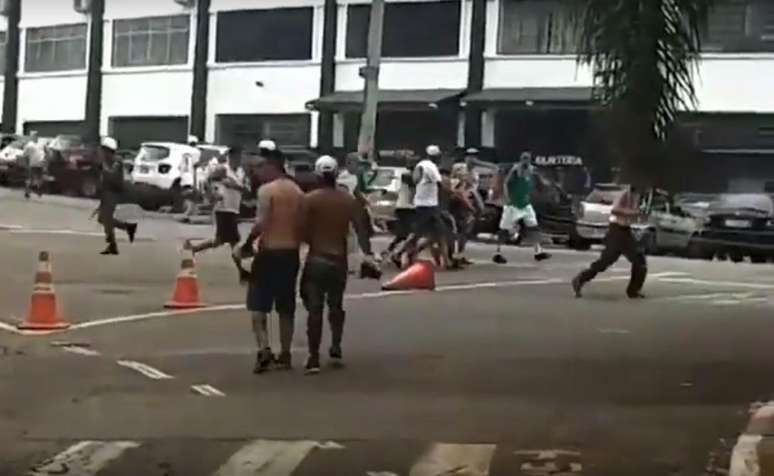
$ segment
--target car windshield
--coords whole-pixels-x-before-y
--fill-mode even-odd
[[[395,169],[379,168],[374,172],[370,185],[373,187],[386,187],[390,185],[395,177],[396,173]]]
[[[612,205],[615,201],[623,192],[623,190],[619,188],[596,188],[586,197],[585,202],[587,203],[605,205]]]
[[[721,196],[710,205],[710,211],[715,213],[733,211],[747,211],[756,212],[769,215],[774,214],[774,204],[769,196],[761,194],[726,194]]]
[[[137,157],[140,160],[149,162],[153,162],[161,160],[167,158],[170,154],[170,150],[168,147],[153,145],[143,145]]]

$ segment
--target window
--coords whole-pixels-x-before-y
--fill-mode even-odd
[[[573,15],[572,1],[564,0],[503,0],[501,4],[498,46],[498,54],[573,54],[577,52],[578,44],[578,31],[576,20]]]
[[[310,135],[310,114],[264,114],[262,115],[218,115],[217,120],[217,142],[232,145],[240,145],[248,149],[254,148],[259,138],[272,138],[282,149],[304,148],[308,147]]]
[[[217,29],[216,61],[221,63],[266,61],[273,60],[311,60],[312,54],[313,8],[283,8],[281,9],[222,12],[218,14]]]
[[[86,24],[74,24],[35,28],[28,28],[26,35],[26,46],[25,71],[30,72],[37,72],[81,70],[86,68],[86,56],[87,28]]]
[[[117,67],[168,65],[188,64],[189,37],[190,17],[182,15],[180,16],[158,17],[124,20],[116,20],[114,26],[112,66]]]
[[[431,2],[399,3],[386,3],[385,8],[382,53],[383,57],[416,57],[457,56],[459,51],[460,1],[435,1]],[[349,5],[348,10],[346,48],[346,56],[350,58],[362,58],[366,56],[368,33],[370,18],[370,5]]]
[[[774,52],[774,4],[769,0],[723,0],[718,2],[710,12],[704,36],[703,50],[710,52]]]
[[[0,74],[3,74],[5,72],[6,60],[6,53],[5,55],[7,40],[7,32],[2,31],[4,32],[0,32]]]

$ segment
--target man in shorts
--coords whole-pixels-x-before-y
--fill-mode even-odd
[[[24,146],[23,153],[23,157],[26,163],[27,169],[27,179],[25,182],[25,198],[29,199],[31,195],[31,191],[35,191],[39,197],[42,196],[45,164],[45,150],[43,146],[39,141],[38,135],[38,131],[32,131],[29,142]]]
[[[304,196],[297,184],[286,175],[284,155],[278,149],[267,155],[260,172],[263,184],[258,191],[256,222],[247,240],[237,251],[242,255],[245,249],[252,249],[255,241],[260,238],[256,253],[253,259],[247,295],[247,308],[251,315],[258,350],[254,372],[261,373],[269,369],[275,359],[270,346],[267,324],[269,314],[275,308],[279,315],[281,351],[277,360],[279,369],[291,369],[291,346],[294,329],[294,318],[296,307],[296,284],[299,267],[299,251],[301,240],[302,207]]]
[[[301,297],[308,312],[307,331],[309,354],[305,368],[305,374],[315,374],[320,372],[319,348],[321,343],[324,306],[327,301],[331,334],[331,343],[329,355],[334,365],[341,365],[342,353],[341,345],[345,315],[343,307],[343,295],[346,287],[348,271],[347,261],[348,253],[347,242],[351,227],[360,229],[365,223],[359,219],[360,210],[356,199],[347,191],[337,187],[338,165],[336,159],[329,156],[322,156],[315,162],[315,172],[320,179],[320,188],[306,194],[304,201],[303,240],[310,245],[300,284]],[[370,248],[367,235],[360,230],[357,234],[361,248],[366,254]]]
[[[513,166],[506,176],[503,182],[503,208],[501,220],[499,226],[499,233],[497,251],[492,261],[498,264],[506,264],[507,260],[501,253],[501,246],[523,225],[524,231],[530,235],[534,243],[534,259],[539,262],[552,257],[542,249],[542,235],[540,231],[535,211],[531,204],[531,194],[533,186],[534,172],[531,163],[531,153],[526,152],[521,155],[519,162]]]
[[[233,252],[240,242],[240,235],[238,227],[242,195],[246,191],[245,174],[241,164],[242,160],[242,151],[240,147],[231,147],[227,153],[227,162],[222,164],[209,175],[208,182],[216,186],[214,211],[215,223],[215,239],[205,241],[196,245],[192,244],[191,240],[185,240],[184,249],[192,251],[194,254],[228,244]],[[234,261],[238,271],[240,282],[246,283],[250,275],[242,268],[241,261],[234,257]]]

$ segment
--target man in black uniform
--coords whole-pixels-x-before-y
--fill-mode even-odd
[[[98,208],[92,213],[92,218],[98,215],[99,222],[103,226],[108,247],[99,254],[106,255],[119,255],[115,235],[115,228],[123,230],[127,233],[130,243],[134,241],[137,229],[137,224],[124,222],[115,218],[114,214],[122,193],[124,181],[123,172],[123,164],[115,158],[114,154],[118,146],[117,141],[111,137],[103,137],[97,152],[102,161],[101,182],[101,198]]]

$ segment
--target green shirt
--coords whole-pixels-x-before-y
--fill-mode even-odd
[[[524,208],[530,205],[530,197],[532,189],[532,183],[529,177],[521,177],[516,173],[512,174],[507,186],[509,202],[508,204],[517,208]]]

